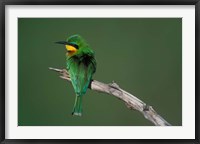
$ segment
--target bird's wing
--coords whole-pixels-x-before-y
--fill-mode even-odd
[[[70,74],[70,79],[71,77],[72,84],[77,95],[81,95],[85,94],[92,78],[92,76],[96,70],[96,62],[94,58],[95,57],[89,56],[85,56],[81,58],[79,57],[73,57],[69,59],[68,59],[67,63],[67,67]]]

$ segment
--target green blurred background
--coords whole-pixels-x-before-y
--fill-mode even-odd
[[[94,76],[94,79],[107,83],[114,81],[119,84],[120,87],[136,96],[151,106],[165,119],[173,125],[182,125],[182,19],[178,18],[19,18],[18,21],[18,125],[21,126],[151,126],[153,124],[147,120],[137,111],[129,110],[123,102],[113,96],[88,90],[83,100],[83,117],[73,117],[71,114],[74,103],[75,97],[74,91],[70,83],[59,78],[57,73],[49,70],[48,67],[65,68],[65,48],[53,43],[60,40],[64,40],[68,37],[74,34],[79,34],[90,44],[91,48],[95,51],[97,63],[97,70]]]

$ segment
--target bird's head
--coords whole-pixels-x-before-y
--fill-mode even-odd
[[[55,43],[66,45],[65,46],[65,47],[67,51],[67,55],[70,56],[74,55],[81,51],[84,47],[87,47],[87,44],[84,40],[80,35],[74,35],[70,36],[66,41],[59,41]]]

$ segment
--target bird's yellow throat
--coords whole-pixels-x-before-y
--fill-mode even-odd
[[[69,45],[65,45],[66,48],[68,52],[68,55],[72,55],[78,50],[73,46]]]

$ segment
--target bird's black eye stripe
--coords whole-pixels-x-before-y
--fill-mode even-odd
[[[74,44],[69,44],[72,46],[76,48],[77,49],[79,49],[78,45]]]

